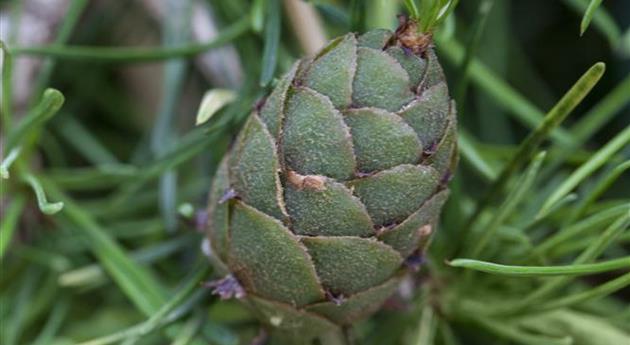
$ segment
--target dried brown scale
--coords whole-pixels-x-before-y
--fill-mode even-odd
[[[432,34],[430,32],[426,33],[420,31],[418,27],[418,23],[405,16],[399,16],[399,26],[394,35],[394,41],[410,51],[417,55],[423,55],[428,48],[432,46],[433,42]]]
[[[384,30],[375,30],[360,36],[352,34],[334,40],[314,58],[301,60],[279,82],[263,104],[258,104],[217,174],[211,191],[209,236],[215,260],[232,273],[246,294],[243,300],[274,334],[281,334],[292,344],[305,344],[327,332],[340,332],[340,328],[372,314],[392,294],[407,271],[420,265],[447,194],[445,185],[456,164],[455,115],[442,72],[430,45],[430,35],[417,36],[412,22],[406,22],[395,34]]]
[[[306,189],[324,190],[325,178],[321,176],[306,176],[300,175],[294,172],[289,170],[287,173],[287,181],[299,189],[308,188]]]

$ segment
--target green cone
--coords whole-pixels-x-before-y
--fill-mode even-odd
[[[209,237],[215,262],[232,275],[216,288],[225,295],[244,295],[243,299],[269,328],[294,343],[304,343],[371,315],[392,295],[412,260],[422,255],[447,196],[446,184],[456,164],[456,115],[441,68],[430,45],[409,47],[409,37],[383,30],[375,30],[362,35],[349,34],[334,40],[315,57],[301,60],[281,80],[259,110],[252,114],[217,173],[211,193]]]

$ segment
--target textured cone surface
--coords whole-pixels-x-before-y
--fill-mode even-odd
[[[375,312],[395,290],[406,269],[404,263],[409,257],[422,254],[436,226],[440,211],[447,198],[446,184],[457,163],[455,106],[449,96],[442,69],[432,48],[419,52],[402,46],[392,31],[375,30],[359,36],[351,34],[335,39],[316,56],[299,61],[278,83],[264,103],[250,118],[218,171],[211,191],[209,237],[215,257],[227,267],[246,291],[245,301],[266,325],[294,338],[315,338],[325,332],[336,332],[340,326],[350,324]]]

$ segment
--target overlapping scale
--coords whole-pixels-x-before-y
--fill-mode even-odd
[[[275,142],[257,115],[252,115],[238,137],[230,163],[230,171],[232,186],[240,199],[261,211],[279,219],[283,219],[287,213],[283,210],[282,193],[278,173],[280,169]]]
[[[425,150],[437,144],[443,135],[447,124],[451,101],[448,92],[447,83],[441,82],[423,91],[419,97],[405,107],[399,114],[417,133],[425,149]]]
[[[420,208],[401,223],[394,227],[386,230],[378,235],[379,239],[399,252],[403,257],[407,257],[419,249],[419,246],[424,239],[432,234],[433,228],[425,229],[424,226],[434,226],[439,216],[439,211],[447,200],[448,194],[448,190],[443,190],[432,197],[423,204]]]
[[[325,317],[340,325],[348,325],[364,318],[380,308],[383,303],[388,299],[400,284],[403,275],[397,275],[384,283],[353,295],[344,299],[339,303],[328,301],[307,306],[306,310]]]
[[[227,262],[227,252],[228,246],[227,241],[229,222],[229,204],[225,202],[221,202],[222,197],[230,188],[228,165],[228,155],[226,155],[220,164],[213,181],[210,195],[208,211],[208,217],[213,220],[208,224],[208,231],[211,247],[220,261]]]
[[[356,38],[351,33],[332,42],[317,56],[304,73],[301,80],[304,85],[328,97],[336,108],[344,108],[350,105],[352,101],[352,82],[356,67]]]
[[[447,127],[443,136],[435,149],[435,151],[427,160],[426,164],[429,164],[439,172],[442,177],[453,172],[457,163],[457,120],[455,114],[455,105],[452,101],[451,108],[451,113],[448,119]]]
[[[385,29],[377,29],[366,32],[358,37],[358,47],[366,47],[381,50],[385,47],[392,37],[393,33],[389,30]]]
[[[373,224],[363,204],[342,184],[330,179],[319,176],[301,176],[297,182],[288,181],[285,192],[287,209],[291,219],[291,223],[293,232],[300,235],[321,236],[354,236],[365,237],[374,234]],[[309,179],[314,182],[308,183]]]
[[[311,89],[303,87],[297,87],[290,90],[283,130],[282,149],[287,167],[303,175],[322,175],[341,180],[349,179],[353,176],[356,166],[349,130],[343,121],[341,113],[334,107],[328,98]]]
[[[276,302],[254,296],[248,298],[249,304],[266,326],[283,329],[280,335],[282,341],[291,344],[303,344],[323,334],[330,332],[341,332],[339,327],[326,318],[310,312],[296,309],[291,305]]]
[[[354,107],[377,107],[393,112],[397,111],[414,98],[407,73],[395,59],[383,51],[370,48],[359,47],[357,51],[357,66],[356,73],[353,84],[353,103]]]
[[[324,295],[312,263],[303,246],[287,228],[277,220],[249,206],[237,201],[233,202],[230,224],[230,243],[228,265],[230,269],[247,291],[261,297],[289,304],[297,307],[323,300]]]
[[[440,177],[437,171],[429,166],[417,165],[400,165],[391,169],[383,171],[368,177],[350,181],[348,185],[365,205],[375,225],[379,226],[395,224],[402,221],[415,211],[438,189]]]
[[[430,88],[440,83],[445,82],[445,78],[443,70],[433,49],[429,49],[425,52],[427,64],[426,71],[423,77],[423,80],[420,86],[424,89]]]
[[[303,237],[302,240],[312,258],[316,270],[324,288],[335,295],[351,296],[355,294],[381,284],[393,276],[395,272],[399,269],[403,259],[400,254],[390,247],[377,240],[354,237]]]
[[[278,138],[282,126],[282,122],[284,118],[284,112],[287,95],[289,88],[292,84],[301,63],[299,60],[292,67],[281,79],[265,101],[259,112],[260,117],[267,127],[268,130],[274,138]]]
[[[395,46],[387,49],[386,52],[397,60],[404,69],[405,69],[410,80],[410,86],[412,90],[416,90],[420,84],[423,78],[426,67],[426,60],[412,53],[413,52],[406,51],[400,47]]]
[[[422,144],[415,132],[405,121],[397,115],[378,108],[361,108],[349,110],[345,114],[345,120],[350,128],[358,169],[361,173],[366,173],[388,169],[401,164],[413,164],[417,163],[422,153]]]

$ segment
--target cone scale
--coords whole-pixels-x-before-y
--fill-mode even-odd
[[[373,30],[362,35],[348,34],[332,41],[316,56],[299,60],[279,82],[263,104],[250,117],[217,172],[210,195],[208,235],[215,265],[243,290],[242,300],[271,332],[291,344],[309,344],[314,340],[341,333],[343,328],[374,313],[395,291],[413,259],[423,255],[448,194],[446,185],[457,163],[455,106],[450,98],[441,67],[426,37],[418,43],[406,30]]]

